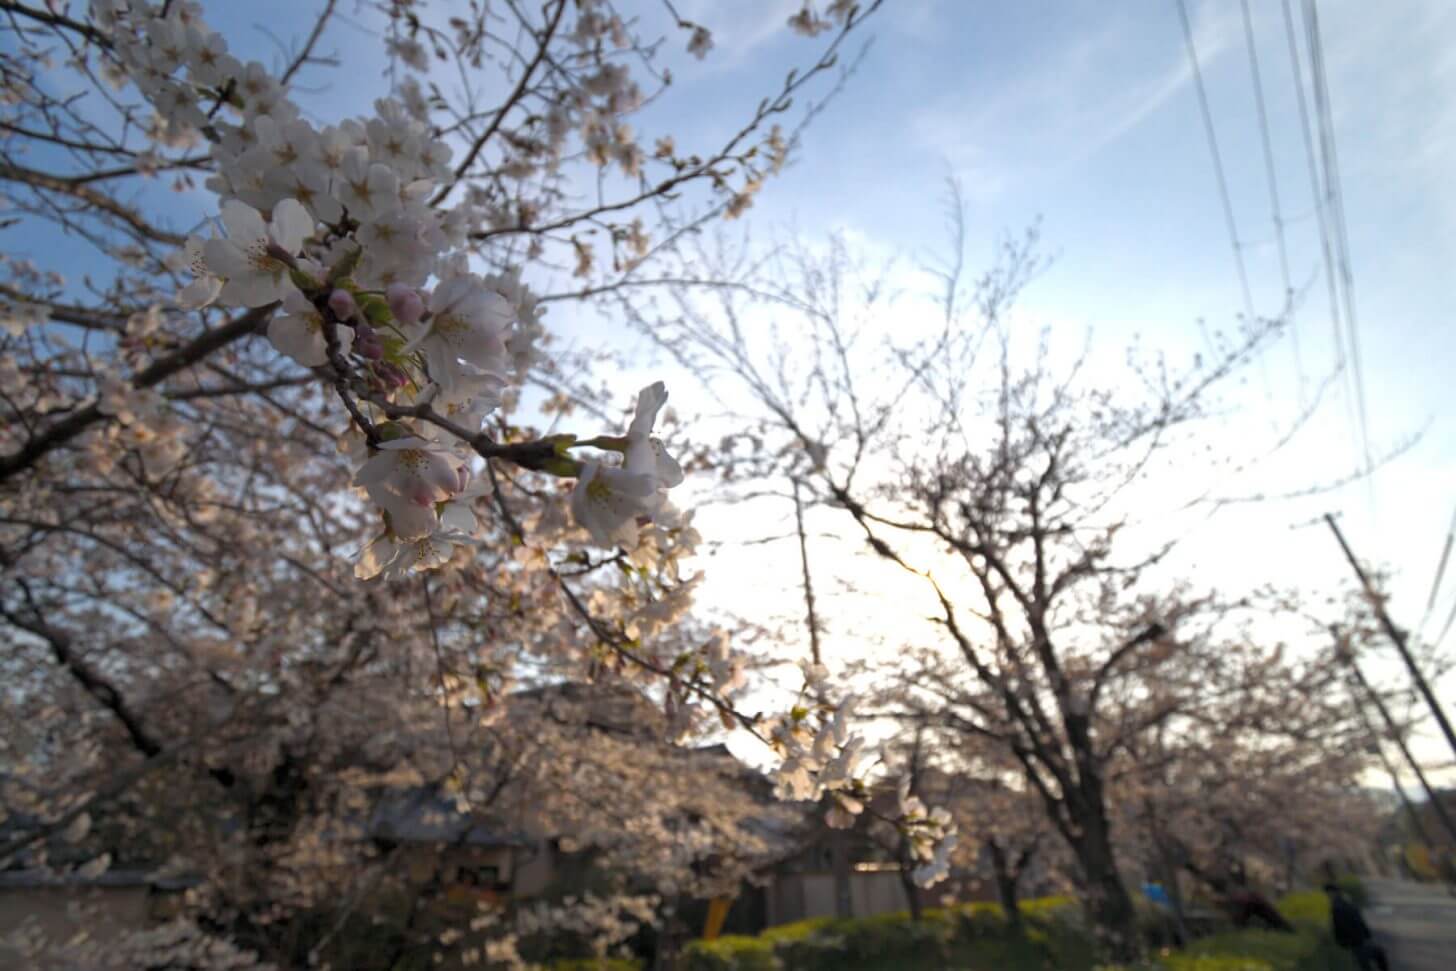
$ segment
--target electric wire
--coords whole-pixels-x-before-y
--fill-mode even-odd
[[[1214,168],[1227,229],[1234,257],[1247,318],[1252,325],[1254,318],[1252,294],[1242,247],[1239,240],[1233,207],[1207,95],[1198,59],[1191,25],[1185,0],[1177,0],[1193,80]]]
[[[1353,277],[1349,251],[1349,239],[1339,173],[1338,158],[1322,41],[1315,0],[1303,0],[1303,13],[1307,47],[1309,52],[1316,121],[1324,173],[1325,200],[1329,213],[1337,272],[1343,304],[1345,337],[1348,348],[1357,420],[1359,450],[1364,460],[1365,473],[1370,476],[1374,465],[1370,450],[1368,417],[1359,340]]]
[[[1448,529],[1428,597],[1428,601],[1418,629],[1423,630],[1435,608],[1453,548],[1456,543],[1456,512],[1453,512],[1452,521]]]
[[[1301,410],[1305,403],[1307,381],[1303,368],[1294,308],[1294,297],[1287,243],[1263,81],[1249,0],[1240,0],[1244,30],[1257,113],[1266,178],[1269,194],[1282,284],[1284,288],[1285,312],[1288,316],[1289,331],[1298,381],[1297,393]]]

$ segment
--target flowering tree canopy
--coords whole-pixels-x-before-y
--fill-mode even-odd
[[[1147,512],[1170,486],[1181,509],[1200,508],[1209,477],[1190,474],[1203,443],[1196,431],[1216,411],[1219,391],[1278,337],[1283,319],[1247,320],[1188,365],[1130,351],[1123,376],[1064,346],[1012,314],[1016,297],[1041,268],[1036,231],[1004,243],[994,266],[972,283],[964,270],[965,227],[958,200],[951,214],[956,246],[937,274],[931,307],[918,306],[862,267],[842,239],[821,247],[800,241],[762,262],[690,242],[682,256],[696,265],[751,268],[724,284],[678,287],[679,301],[667,313],[643,301],[630,311],[635,324],[684,364],[753,402],[758,420],[736,439],[754,446],[728,469],[761,496],[765,478],[788,483],[803,537],[801,501],[837,515],[882,574],[853,576],[859,590],[890,589],[924,608],[893,607],[897,627],[917,612],[930,618],[926,627],[897,630],[878,664],[865,663],[866,710],[929,734],[928,748],[955,747],[935,760],[980,780],[984,805],[1039,805],[1043,817],[1031,833],[999,833],[995,821],[975,827],[993,855],[1046,829],[1069,857],[1088,917],[1116,961],[1134,961],[1141,949],[1133,903],[1120,865],[1131,849],[1177,859],[1176,867],[1210,868],[1222,847],[1271,859],[1282,838],[1317,814],[1347,819],[1362,802],[1344,798],[1364,765],[1355,721],[1327,647],[1302,660],[1252,624],[1291,613],[1288,597],[1199,594],[1165,570],[1178,533]],[[1254,807],[1295,786],[1310,789],[1309,811],[1266,826]],[[831,640],[817,629],[806,567],[805,595],[814,645]],[[792,348],[771,338],[794,327],[801,338]],[[1206,459],[1214,467],[1236,461],[1221,452]]]
[[[634,285],[671,237],[744,212],[795,141],[776,122],[832,68],[839,48],[879,3],[806,4],[787,26],[818,45],[810,60],[712,146],[682,147],[665,131],[649,145],[628,119],[669,87],[643,23],[603,0],[451,5],[396,0],[360,6],[383,35],[350,56],[387,58],[388,94],[344,117],[321,120],[299,80],[332,66],[321,47],[337,5],[327,0],[306,37],[273,67],[244,57],[191,0],[5,3],[0,178],[8,208],[3,231],[56,242],[65,262],[5,254],[0,289],[0,615],[6,634],[0,862],[104,870],[116,845],[200,879],[179,922],[137,945],[201,967],[297,961],[279,928],[304,911],[340,927],[358,901],[337,899],[336,881],[390,880],[390,861],[350,836],[389,791],[425,786],[486,817],[523,804],[597,848],[635,888],[707,893],[692,859],[717,857],[715,879],[729,879],[719,844],[737,832],[742,866],[756,855],[737,827],[763,807],[724,795],[699,811],[719,769],[681,757],[668,743],[723,727],[752,731],[782,757],[781,790],[801,798],[862,785],[849,712],[822,698],[773,718],[744,710],[745,668],[731,635],[693,618],[693,516],[669,500],[691,464],[663,382],[622,388],[611,353],[555,348],[546,309]],[[631,691],[656,742],[582,733],[579,718],[518,701],[523,691],[587,684],[577,707],[590,712],[602,691]],[[623,913],[644,913],[637,893],[519,917],[539,930],[556,918],[620,941]],[[665,23],[699,59],[711,52],[711,32],[664,5]],[[518,928],[491,917],[480,961],[510,962]],[[945,827],[927,816],[903,821],[929,857]]]

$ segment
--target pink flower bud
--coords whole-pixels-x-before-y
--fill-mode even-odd
[[[386,290],[387,300],[391,311],[398,322],[403,325],[410,326],[416,324],[425,312],[424,302],[417,290],[405,284],[395,283],[389,285]]]
[[[335,288],[328,298],[328,304],[338,320],[342,321],[351,319],[359,309],[351,293],[343,288]]]
[[[389,388],[399,388],[409,384],[410,380],[409,374],[401,368],[389,362],[382,362],[374,365],[375,374]]]
[[[362,357],[371,360],[378,360],[383,357],[384,351],[383,343],[373,328],[365,323],[357,323],[355,327],[355,340],[353,346],[354,351]]]

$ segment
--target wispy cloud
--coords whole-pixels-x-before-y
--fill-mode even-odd
[[[1133,129],[1185,88],[1193,76],[1177,20],[1168,19],[1168,37],[1155,37],[1146,24],[1118,18],[1109,22],[1104,13],[1095,29],[1063,39],[1049,37],[1033,59],[1008,76],[976,71],[909,119],[911,133],[920,149],[940,154],[965,181],[968,192],[981,199],[999,194],[1010,182],[1031,172],[1068,166],[1085,159]],[[1209,66],[1229,49],[1239,26],[1226,10],[1216,11],[1206,4],[1199,9],[1193,28],[1200,62]],[[986,88],[971,95],[965,88],[985,81]]]
[[[683,18],[709,28],[713,36],[714,48],[704,63],[705,69],[721,71],[732,70],[754,55],[760,47],[773,41],[787,31],[787,21],[802,5],[802,0],[759,0],[753,3],[742,0],[726,3],[721,0],[677,0],[675,7]]]

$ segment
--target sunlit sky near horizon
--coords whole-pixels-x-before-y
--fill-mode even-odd
[[[790,223],[803,235],[840,231],[871,252],[922,261],[944,250],[942,181],[957,178],[968,204],[971,264],[989,264],[998,237],[1038,219],[1055,265],[1026,291],[1018,316],[1029,327],[1048,326],[1078,347],[1086,337],[1112,360],[1133,336],[1178,358],[1201,350],[1200,318],[1213,328],[1232,326],[1245,307],[1177,2],[1169,0],[1127,2],[891,3],[878,15],[874,44],[845,94],[810,130],[801,163],[766,192],[753,216]],[[1456,209],[1447,174],[1456,137],[1456,6],[1437,1],[1374,5],[1326,0],[1318,5],[1345,207],[1371,451],[1378,457],[1420,433],[1420,441],[1364,482],[1307,500],[1228,509],[1188,532],[1173,571],[1206,585],[1236,589],[1266,581],[1326,592],[1349,580],[1348,570],[1319,514],[1335,511],[1359,555],[1393,570],[1391,607],[1399,623],[1414,627],[1422,614],[1456,499],[1456,448],[1449,422],[1456,345],[1440,284],[1452,262]],[[1338,360],[1324,277],[1314,203],[1282,5],[1250,4],[1291,283],[1301,295],[1292,331],[1250,375],[1238,401],[1246,414],[1219,445],[1238,447],[1241,433],[1293,421],[1302,399]],[[1277,315],[1286,299],[1245,28],[1238,2],[1189,3],[1190,22],[1256,315]],[[1293,445],[1252,482],[1230,482],[1229,493],[1293,490],[1342,478],[1361,463],[1347,384],[1340,383]],[[784,546],[774,559],[755,549],[737,570],[712,569],[709,596],[744,597],[719,574],[761,576],[753,603],[779,601],[793,613],[795,552]],[[723,44],[743,65],[720,69],[735,77],[787,66],[782,42],[745,21]],[[887,651],[907,625],[899,588],[853,620],[831,625],[831,641],[863,637],[866,618],[879,617]],[[1456,597],[1449,579],[1426,630],[1438,633]],[[1402,677],[1388,658],[1373,663],[1392,685]],[[1426,743],[1419,749],[1429,760],[1446,761],[1445,746]],[[781,14],[793,3],[755,5]],[[1308,72],[1306,40],[1296,41]],[[865,582],[849,601],[863,602]]]
[[[1018,305],[1018,326],[1047,327],[1078,348],[1087,340],[1111,361],[1132,338],[1181,359],[1203,349],[1199,322],[1229,328],[1246,309],[1176,0],[974,2],[970,0],[890,0],[865,28],[873,42],[843,94],[814,121],[795,165],[767,186],[748,215],[754,227],[816,239],[836,231],[875,257],[901,256],[911,286],[914,266],[944,251],[944,180],[956,178],[967,202],[970,267],[989,264],[998,239],[1040,219],[1045,251],[1056,259]],[[1456,441],[1451,432],[1456,346],[1445,285],[1456,253],[1456,191],[1449,180],[1456,142],[1456,5],[1446,0],[1320,0],[1318,8],[1346,216],[1370,449],[1377,456],[1422,437],[1365,482],[1302,501],[1231,508],[1188,530],[1175,571],[1204,585],[1235,588],[1273,581],[1328,592],[1349,578],[1334,541],[1322,526],[1295,527],[1336,511],[1358,553],[1393,570],[1391,609],[1407,627],[1420,620],[1456,500]],[[1301,295],[1292,328],[1239,392],[1243,416],[1220,445],[1289,421],[1338,359],[1281,0],[1250,0],[1291,284]],[[680,13],[713,29],[717,47],[702,64],[687,56],[674,36],[663,52],[678,81],[639,123],[651,135],[672,131],[681,145],[711,144],[815,48],[782,28],[798,0],[676,0]],[[1240,0],[1186,0],[1255,315],[1278,315],[1287,299]],[[1257,480],[1257,489],[1293,490],[1346,477],[1360,462],[1348,384],[1338,382],[1305,432]],[[706,562],[705,603],[729,608],[749,601],[788,615],[796,610],[797,552],[783,545],[724,549]],[[252,56],[269,57],[268,38],[302,35],[316,2],[206,0],[209,19]],[[830,618],[828,637],[849,654],[896,646],[890,636],[906,628],[886,599],[862,591],[841,599],[843,623]],[[305,100],[325,120],[358,112],[388,87],[383,74],[344,78],[323,69],[304,73]],[[735,515],[709,509],[699,519],[709,540],[744,539]],[[324,35],[325,51],[378,42],[343,21]],[[1438,632],[1456,603],[1456,577],[1449,577],[1426,631]],[[684,376],[662,372],[686,415],[698,401]],[[586,319],[566,318],[575,338],[636,342],[625,335],[581,332]],[[873,574],[836,554],[849,579]],[[1446,758],[1428,739],[1419,748],[1434,764]],[[1307,44],[1292,0],[1301,57]],[[1379,668],[1391,684],[1399,673],[1385,660]],[[1450,679],[1439,694],[1456,702]]]

